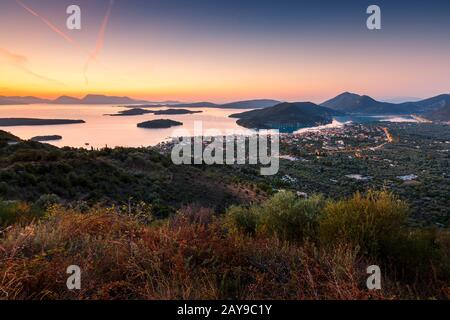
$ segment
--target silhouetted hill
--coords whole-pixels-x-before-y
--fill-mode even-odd
[[[436,110],[444,107],[450,104],[450,94],[442,94],[437,96],[422,100],[414,103],[414,104],[418,106],[418,111],[416,112],[427,112],[431,110]]]
[[[333,116],[342,115],[342,113],[325,107],[319,106],[310,102],[299,102],[295,103],[281,103],[275,106],[259,110],[254,110],[231,115],[229,116],[233,118],[240,118],[236,123],[246,128],[259,129],[278,129],[283,132],[287,132],[294,131],[303,127],[313,126],[327,124],[332,122]]]
[[[218,108],[221,106],[219,105],[214,103],[208,102],[196,102],[192,103],[185,103],[171,104],[170,107],[175,108]],[[153,103],[149,104],[143,104],[138,106],[134,105],[127,105],[123,107],[129,108],[133,108],[137,107],[144,108],[158,108],[162,106],[166,106],[167,104],[156,103]]]
[[[39,98],[32,96],[0,96],[0,105],[10,105],[31,104],[48,103],[52,100]]]
[[[155,110],[151,110],[139,108],[130,108],[132,109],[128,109],[121,111],[120,111],[116,114],[108,114],[111,116],[134,116],[147,114],[164,115],[180,115],[189,114],[202,113],[202,111],[193,111],[186,109],[181,109],[175,108],[177,109]]]
[[[233,108],[240,109],[240,108],[244,109],[263,108],[272,107],[282,102],[280,101],[268,99],[258,99],[256,100],[252,100],[240,101],[223,104],[222,103],[221,108]]]
[[[444,94],[434,97],[418,101],[399,103],[400,104],[385,102],[380,102],[366,95],[361,95],[345,92],[321,104],[322,106],[352,114],[410,114],[414,113],[419,114],[440,108],[450,102],[450,94]]]
[[[256,109],[270,107],[280,103],[280,101],[268,99],[258,99],[256,100],[248,100],[233,102],[222,104],[218,104],[210,102],[202,102],[184,103],[174,104],[170,107],[177,108],[212,108],[235,109]],[[142,105],[138,107],[160,107],[160,104],[152,104],[148,105]],[[126,106],[129,107],[136,107],[134,106]]]
[[[56,104],[81,104],[81,100],[80,99],[68,96],[62,96],[52,101],[51,103]]]
[[[361,95],[345,92],[321,104],[321,106],[348,113],[357,114],[406,114],[415,112],[414,105],[413,103],[407,103],[397,104],[378,101],[366,95]]]
[[[25,103],[21,103],[11,100],[9,100],[5,98],[0,97],[0,105],[14,105],[27,104]]]
[[[121,104],[142,103],[147,103],[147,101],[131,99],[132,98],[126,97],[109,96],[101,95],[95,95],[89,94],[91,95],[88,95],[82,99],[82,103],[91,104]]]
[[[437,122],[449,122],[450,120],[450,103],[446,103],[443,107],[427,112],[423,115],[426,119]]]
[[[103,95],[98,95],[88,94],[84,98],[80,99],[68,96],[63,96],[56,99],[51,103],[58,104],[135,104],[148,103],[148,101],[139,100],[135,100],[128,97],[109,96]]]

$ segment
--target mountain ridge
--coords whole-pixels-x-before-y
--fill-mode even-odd
[[[284,102],[271,107],[234,114],[230,115],[231,118],[238,118],[237,124],[244,127],[252,129],[277,129],[283,132],[290,132],[295,131],[303,127],[328,124],[332,122],[334,116],[343,115],[341,112],[317,105],[311,102],[298,102],[292,103]]]
[[[405,114],[422,113],[439,108],[450,102],[450,94],[444,94],[421,100],[412,102],[394,103],[378,101],[369,96],[352,93],[348,92],[344,92],[335,97],[320,104],[322,106],[351,114]]]
[[[262,109],[275,106],[283,101],[268,99],[259,99],[236,101],[222,104],[204,101],[203,102],[183,103],[176,101],[169,101],[153,102],[135,99],[125,96],[112,96],[97,94],[88,94],[82,98],[78,98],[64,95],[52,100],[30,96],[0,96],[0,105],[20,105],[44,103],[59,105],[57,104],[107,104],[120,105],[126,107],[160,107],[165,105],[169,105],[174,108],[210,108],[233,109]],[[408,102],[396,103],[379,101],[367,95],[361,95],[349,92],[345,92],[317,105],[349,114],[381,115],[392,114],[423,114],[443,107],[450,103],[450,94],[442,94],[421,100]]]
[[[423,117],[434,122],[450,122],[450,103],[446,103],[443,107],[436,109],[430,111],[423,114]]]

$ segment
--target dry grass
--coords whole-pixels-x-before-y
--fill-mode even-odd
[[[417,297],[415,291],[385,279],[383,291],[371,292],[365,288],[365,268],[374,262],[362,257],[355,248],[341,244],[332,248],[317,248],[314,244],[306,242],[299,244],[285,242],[272,237],[250,237],[227,232],[221,218],[216,218],[207,209],[191,208],[185,209],[174,218],[158,226],[145,225],[130,217],[119,215],[106,209],[95,209],[85,214],[56,208],[43,220],[10,227],[0,237],[0,299],[237,299],[382,299]],[[69,291],[66,286],[66,267],[75,264],[82,268],[82,289],[78,291]],[[438,287],[436,293],[443,295]]]

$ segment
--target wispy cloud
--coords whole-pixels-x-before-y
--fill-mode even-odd
[[[22,55],[11,52],[3,48],[0,48],[0,57],[4,60],[9,64],[20,69],[30,75],[41,80],[42,80],[56,84],[62,85],[63,83],[57,80],[52,79],[44,76],[33,71],[27,66],[28,58]]]

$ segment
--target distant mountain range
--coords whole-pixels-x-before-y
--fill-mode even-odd
[[[94,95],[90,94],[81,99],[65,96],[60,97],[50,103],[59,104],[135,104],[148,103],[148,101],[132,99],[128,97],[109,96],[101,95]]]
[[[0,96],[0,105],[31,104],[45,103],[48,104],[105,104],[120,105],[132,108],[139,107],[143,108],[158,107],[162,105],[169,105],[174,108],[211,108],[234,109],[260,109],[272,107],[281,103],[280,101],[269,99],[262,99],[239,101],[221,104],[209,102],[180,103],[177,101],[168,101],[154,102],[139,100],[127,97],[88,94],[83,98],[78,98],[67,96],[62,96],[53,100],[39,98],[31,96]],[[320,104],[320,106],[348,114],[373,115],[415,114],[422,115],[444,107],[450,104],[450,94],[443,94],[423,100],[398,103],[384,102],[376,100],[369,96],[346,92],[335,97]]]
[[[30,104],[45,103],[49,103],[52,101],[47,99],[43,99],[31,96],[22,96],[24,97],[18,96],[10,96],[8,97],[0,96],[0,105],[11,105]]]
[[[162,104],[169,104],[180,103],[177,101],[171,101],[153,102],[142,100],[138,100],[127,97],[112,96],[100,95],[89,94],[82,98],[78,98],[67,96],[62,96],[56,99],[52,100],[48,99],[44,99],[31,96],[20,97],[16,96],[7,97],[3,96],[0,96],[0,105],[7,105],[30,104],[38,104],[42,103],[51,104],[118,104],[116,105],[125,104],[135,104],[152,103],[161,105]]]
[[[342,112],[314,104],[310,102],[305,102],[289,103],[285,102],[276,105],[272,107],[235,114],[230,115],[231,118],[238,118],[237,123],[238,124],[244,127],[254,129],[277,129],[283,132],[292,132],[304,127],[321,125],[331,123],[334,116],[344,115]]]
[[[210,102],[202,102],[186,103],[172,104],[171,107],[178,108],[210,108],[233,109],[258,109],[270,107],[280,103],[281,101],[274,100],[268,99],[257,99],[255,100],[250,100],[240,101],[222,104],[218,104]],[[146,105],[142,105],[138,107],[159,107],[159,104],[150,104]],[[134,106],[128,106],[131,107],[136,107]]]
[[[139,104],[139,107],[159,107],[162,105],[169,105],[176,108],[193,108],[197,107],[208,108],[231,108],[241,109],[264,108],[276,105],[281,102],[276,100],[266,99],[249,100],[233,102],[224,104],[218,104],[210,102],[181,103],[178,101],[166,101],[154,102],[134,99],[127,97],[88,94],[83,98],[79,98],[68,96],[62,96],[52,100],[39,98],[31,96],[21,97],[13,96],[15,97],[0,96],[0,105],[41,104],[104,104],[125,105],[125,107],[135,107]]]
[[[322,106],[350,114],[370,114],[374,115],[387,114],[412,114],[414,113],[419,114],[431,111],[442,107],[450,102],[450,94],[444,94],[423,100],[411,102],[398,103],[380,102],[366,95],[361,95],[345,92],[321,104]]]

